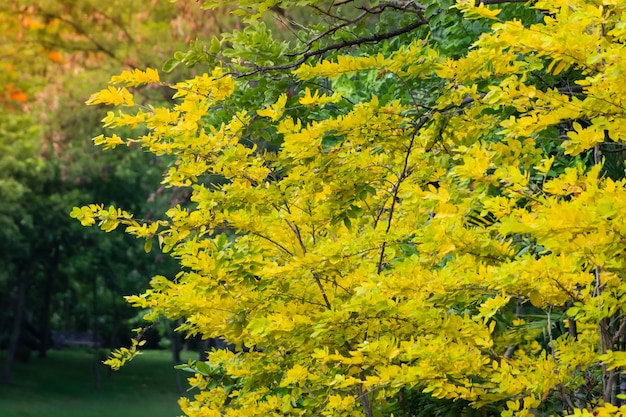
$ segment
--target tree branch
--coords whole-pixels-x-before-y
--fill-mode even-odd
[[[482,0],[478,3],[488,5],[503,4],[510,3],[527,3],[530,1],[528,0]]]
[[[415,127],[405,155],[402,171],[401,172],[396,183],[393,188],[392,200],[385,232],[386,235],[391,228],[392,221],[396,204],[398,199],[398,194],[400,186],[409,175],[409,158],[412,151],[416,136],[418,132],[426,123],[430,118],[433,112],[429,112],[429,114],[422,116]],[[384,256],[387,242],[383,242],[381,249],[377,266],[377,273],[380,274],[383,269]]]
[[[429,22],[422,15],[421,18],[411,24],[396,30],[380,34],[344,41],[329,45],[325,47],[314,50],[295,54],[303,57],[291,63],[282,65],[258,67],[250,71],[242,73],[229,73],[224,75],[230,75],[236,78],[240,78],[262,73],[285,70],[295,68],[306,62],[309,58],[322,55],[328,52],[354,46],[370,43],[375,43],[407,33]]]
[[[293,253],[291,252],[282,245],[274,240],[268,237],[263,235],[256,232],[251,232],[252,235],[259,237],[268,241],[273,244],[287,254],[293,256]]]
[[[122,63],[121,59],[116,55],[113,51],[106,47],[97,40],[80,25],[76,22],[72,20],[68,19],[61,15],[50,12],[41,9],[43,16],[61,21],[71,27],[79,34],[85,37],[89,42],[93,44],[96,50],[101,52],[118,62]]]
[[[365,381],[365,375],[362,370],[359,375],[361,382],[358,387],[358,396],[361,402],[365,416],[368,417],[373,417],[373,410],[372,403],[368,396],[368,391],[363,391],[363,384]]]
[[[313,276],[316,282],[324,300],[325,304],[328,309],[328,310],[332,310],[331,304],[321,281],[319,274],[313,272]]]

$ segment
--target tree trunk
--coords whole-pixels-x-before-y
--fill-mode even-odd
[[[97,275],[94,275],[92,282],[92,295],[93,319],[93,333],[94,359],[94,384],[96,389],[100,389],[100,352],[98,340],[99,340],[98,321],[97,287]]]
[[[21,332],[25,306],[26,300],[26,296],[30,278],[30,268],[27,267],[21,275],[20,273],[20,278],[14,316],[12,332],[10,338],[2,374],[1,381],[3,383],[8,383],[10,379],[10,376]]]
[[[45,280],[43,286],[43,297],[39,320],[39,351],[38,355],[41,359],[46,357],[46,353],[49,347],[50,329],[50,310],[52,286],[58,258],[57,254],[58,250],[54,250],[55,252],[52,257],[52,261],[45,270]]]
[[[168,332],[171,339],[172,359],[174,364],[177,365],[181,364],[181,357],[180,353],[182,348],[181,343],[180,334],[173,330],[178,326],[179,322],[178,320],[174,321],[168,321]],[[183,395],[185,391],[183,385],[181,378],[181,372],[177,371],[175,374],[176,382],[179,394]]]
[[[182,344],[180,338],[180,334],[173,330],[178,326],[179,322],[174,320],[173,325],[171,331],[171,335],[172,357],[175,364],[181,364],[181,357],[180,353],[182,348]]]
[[[203,339],[201,338],[198,342],[198,348],[199,360],[202,361],[206,361],[208,357],[208,351],[210,346],[209,341],[209,339]]]

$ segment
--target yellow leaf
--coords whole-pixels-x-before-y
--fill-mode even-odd
[[[267,107],[263,110],[257,110],[257,115],[264,117],[268,117],[275,121],[279,120],[282,116],[285,110],[285,105],[287,100],[287,96],[284,92],[274,104]]]
[[[331,96],[323,95],[319,96],[319,91],[315,91],[314,95],[311,95],[311,90],[307,87],[305,90],[305,96],[299,99],[300,104],[312,106],[317,105],[322,105],[328,103],[335,103],[342,99],[340,93],[336,93]]]
[[[542,296],[539,291],[535,290],[534,290],[529,294],[529,299],[532,305],[538,308],[542,307],[542,303],[543,301]]]
[[[147,68],[145,72],[138,69],[131,71],[123,71],[120,75],[111,77],[110,84],[123,84],[130,87],[134,87],[145,84],[152,83],[157,83],[160,81],[158,72],[155,69]]]
[[[616,351],[607,351],[607,353],[603,355],[599,356],[599,359],[603,361],[608,367],[610,369],[626,367],[626,352]]]
[[[86,102],[87,105],[103,104],[116,105],[124,104],[128,106],[134,106],[133,96],[125,87],[121,88],[116,88],[111,86],[106,89],[92,95],[90,97]]]

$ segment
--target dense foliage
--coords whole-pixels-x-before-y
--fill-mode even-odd
[[[149,321],[165,317],[185,320],[178,330],[207,337],[221,337],[238,348],[210,351],[208,361],[188,364],[198,395],[180,403],[187,416],[323,415],[334,416],[431,415],[446,411],[475,415],[622,415],[621,368],[626,365],[624,256],[626,193],[623,166],[626,37],[625,2],[585,0],[519,2],[294,1],[238,1],[248,26],[177,54],[163,69],[184,65],[207,71],[185,81],[167,83],[155,69],[128,71],[112,78],[110,87],[93,95],[88,103],[118,106],[104,118],[105,126],[116,129],[140,126],[148,131],[137,139],[113,133],[93,139],[106,148],[138,143],[148,152],[176,158],[162,179],[167,187],[190,187],[192,206],[168,209],[168,220],[146,222],[119,208],[95,204],[74,208],[71,214],[85,225],[97,224],[108,232],[123,224],[127,233],[153,241],[179,261],[183,271],[174,277],[155,276],[147,292],[127,299],[135,306],[150,309]],[[132,89],[144,85],[173,88],[175,104],[171,107],[136,106]],[[261,17],[273,16],[294,39],[277,42]],[[116,352],[109,362],[117,367],[136,353],[138,343]],[[204,1],[205,7],[219,6],[220,1]]]

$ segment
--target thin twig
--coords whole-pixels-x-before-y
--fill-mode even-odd
[[[263,235],[256,232],[251,232],[251,234],[266,240],[270,242],[287,254],[293,256],[293,253],[291,252],[282,245],[274,240],[268,237]]]
[[[332,307],[328,297],[320,279],[319,274],[313,272],[313,276],[320,290],[326,306],[328,310],[332,310]]]
[[[416,136],[421,127],[430,119],[430,115],[422,117],[422,121],[415,128],[406,151],[402,170],[394,187],[393,191],[392,200],[385,232],[386,235],[391,228],[395,207],[398,200],[398,195],[400,186],[409,175],[409,159],[412,152]],[[383,269],[384,256],[386,247],[386,242],[382,242],[381,249],[377,266],[377,273],[380,274]]]

